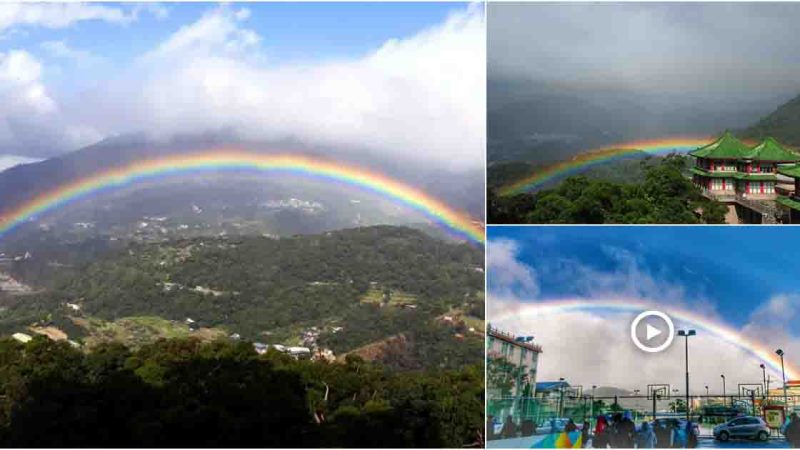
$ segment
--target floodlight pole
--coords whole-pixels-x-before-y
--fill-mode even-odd
[[[777,349],[776,352],[780,357],[781,361],[782,377],[783,384],[784,404],[784,412],[788,407],[788,400],[787,395],[786,382],[784,366],[784,353],[782,349]]]
[[[685,395],[686,401],[686,417],[687,421],[690,420],[690,410],[689,387],[689,381],[688,358],[688,337],[696,335],[696,330],[678,330],[678,335],[685,338],[685,365],[686,369],[685,378],[686,391]]]
[[[726,389],[725,383],[726,383],[725,375],[723,374],[721,374],[723,389],[723,406],[727,406]]]

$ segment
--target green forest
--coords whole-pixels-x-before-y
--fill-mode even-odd
[[[483,365],[468,366],[457,370],[433,370],[421,372],[396,372],[350,355],[343,363],[301,361],[273,351],[259,357],[246,342],[217,341],[203,344],[194,339],[161,340],[134,350],[117,343],[100,345],[88,353],[40,336],[25,344],[9,339],[0,340],[0,443],[6,447],[441,447],[451,448],[482,444],[483,416]]]
[[[615,223],[645,224],[650,223],[684,223],[689,224],[710,223],[723,223],[727,209],[724,204],[706,198],[684,173],[688,158],[681,155],[673,154],[661,159],[657,163],[647,160],[641,162],[643,174],[642,181],[633,183],[593,179],[583,176],[568,177],[555,188],[509,196],[499,196],[493,189],[487,193],[488,222],[513,224],[524,223],[544,224],[551,223],[584,223],[588,224]]]
[[[456,368],[482,361],[482,341],[479,335],[463,329],[463,324],[444,324],[436,318],[453,312],[483,320],[483,252],[470,244],[446,242],[409,228],[378,226],[278,239],[262,237],[200,238],[168,243],[131,243],[122,248],[98,254],[92,259],[38,279],[46,288],[41,293],[4,299],[0,320],[0,333],[24,332],[32,324],[57,327],[79,342],[91,332],[74,319],[109,320],[142,316],[162,318],[182,325],[190,317],[199,326],[238,334],[244,339],[272,344],[287,343],[297,339],[302,329],[319,328],[318,344],[340,354],[401,333],[410,345],[400,354],[387,355],[384,363],[397,369]],[[363,301],[371,290],[413,300],[413,308]],[[22,274],[43,272],[23,267],[35,262],[23,260],[15,270]],[[79,313],[64,306],[68,303],[80,305]]]

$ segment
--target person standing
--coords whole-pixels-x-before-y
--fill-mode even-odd
[[[790,417],[790,421],[786,428],[785,432],[785,436],[787,440],[792,448],[800,448],[800,418],[797,413],[792,413]]]
[[[603,415],[599,415],[597,419],[592,440],[592,448],[608,448],[608,425],[606,417]]]
[[[642,422],[640,431],[637,434],[637,438],[636,442],[637,448],[655,448],[656,446],[657,438],[655,433],[650,425],[647,421]]]
[[[564,430],[565,432],[570,433],[576,431],[577,431],[577,426],[574,421],[570,418],[567,423]]]
[[[585,447],[589,444],[588,443],[590,435],[590,428],[591,426],[589,420],[585,420],[581,428],[582,446]]]
[[[656,448],[671,448],[671,430],[667,426],[667,424],[663,422],[656,422],[655,430],[656,438]]]
[[[516,427],[514,423],[511,414],[506,419],[501,430],[501,438],[505,439],[516,438]]]
[[[632,419],[632,415],[630,411],[626,411],[617,425],[617,437],[618,447],[623,448],[633,448],[635,439],[636,431],[635,424]]]

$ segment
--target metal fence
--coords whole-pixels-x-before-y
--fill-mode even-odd
[[[629,411],[635,423],[670,418],[687,419],[686,397],[678,395],[658,396],[641,395],[602,397],[594,397],[587,395],[575,396],[560,392],[543,396],[530,397],[518,396],[489,396],[487,402],[487,417],[491,416],[493,421],[498,424],[505,422],[509,416],[515,425],[523,429],[548,427],[552,419],[572,419],[577,425],[588,421],[593,428],[597,416]],[[786,403],[783,396],[764,396],[753,392],[748,395],[690,395],[688,416],[693,422],[710,427],[741,415],[750,415],[764,417],[764,412],[772,407],[784,407],[786,418],[793,412],[800,414],[800,396],[786,396]]]

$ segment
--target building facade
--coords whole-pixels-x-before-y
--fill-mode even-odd
[[[487,330],[487,357],[490,363],[501,369],[498,373],[502,380],[502,374],[509,376],[505,381],[511,386],[509,394],[513,396],[521,393],[524,389],[526,394],[534,397],[539,355],[543,352],[540,346],[532,342],[532,337],[517,337],[512,334],[498,330],[490,325]]]
[[[792,188],[785,190],[777,199],[777,203],[783,207],[788,213],[788,222],[792,224],[800,224],[800,165],[796,164],[779,168],[779,174],[793,179],[793,184]]]
[[[775,200],[779,197],[776,189],[779,180],[778,175],[782,166],[788,164],[794,164],[800,161],[800,155],[785,148],[770,136],[755,147],[750,147],[735,137],[730,132],[726,132],[719,138],[710,144],[688,153],[695,158],[695,166],[691,169],[693,182],[703,190],[706,195],[719,201],[728,202],[739,199],[754,200]]]
[[[487,328],[487,386],[488,414],[498,418],[511,416],[518,420],[525,412],[535,394],[536,380],[539,360],[539,356],[542,352],[542,347],[534,343],[532,337],[519,337],[507,332],[496,329],[489,324]]]

